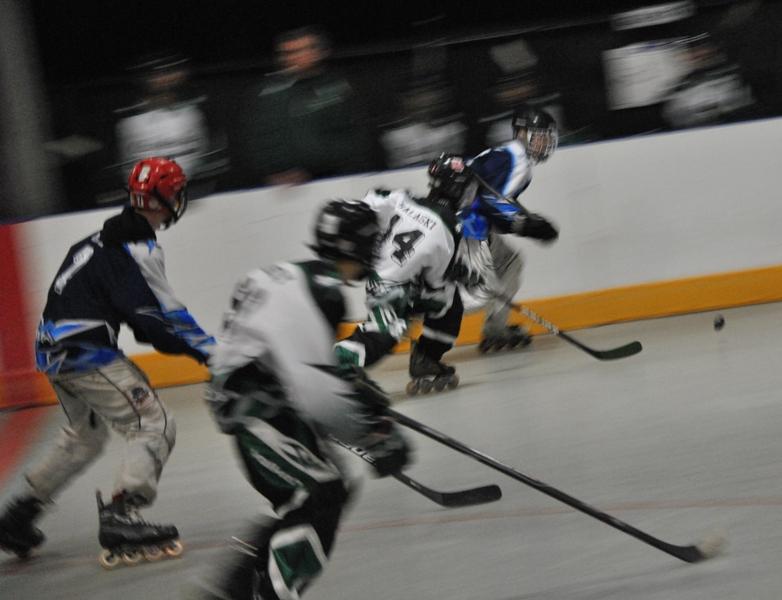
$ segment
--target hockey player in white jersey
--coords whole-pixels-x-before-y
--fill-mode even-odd
[[[221,575],[193,594],[201,598],[278,600],[297,598],[323,570],[331,552],[342,512],[349,496],[348,484],[328,439],[332,436],[345,443],[362,447],[372,456],[379,477],[401,470],[408,460],[408,446],[395,425],[381,416],[380,399],[367,392],[367,387],[338,376],[340,372],[357,373],[353,368],[339,370],[334,351],[337,326],[344,318],[346,306],[341,287],[344,282],[363,279],[371,271],[380,232],[375,211],[362,201],[333,200],[317,216],[313,248],[319,260],[279,264],[250,272],[235,288],[210,365],[213,379],[206,397],[223,432],[232,435],[251,485],[269,501],[274,514],[254,525]]]
[[[484,352],[527,345],[531,339],[525,330],[517,326],[508,326],[507,320],[510,308],[507,303],[520,289],[523,264],[522,256],[502,238],[502,234],[513,234],[549,243],[557,240],[558,230],[545,217],[525,211],[515,201],[531,183],[533,166],[547,160],[556,149],[558,140],[557,126],[553,118],[545,111],[525,104],[515,110],[512,119],[513,139],[505,144],[488,149],[468,161],[469,169],[475,177],[476,192],[468,197],[467,202],[459,214],[462,230],[462,241],[459,247],[457,261],[460,269],[468,273],[468,279],[479,284],[466,286],[465,303],[469,310],[484,305],[487,313],[479,348]]]
[[[414,315],[423,315],[423,332],[411,350],[409,370],[411,378],[406,391],[411,395],[457,387],[459,380],[454,368],[441,362],[441,358],[453,345],[460,329],[463,307],[458,289],[451,277],[451,265],[458,242],[456,211],[470,179],[461,157],[443,154],[429,164],[430,192],[425,198],[414,197],[407,190],[371,191],[363,199],[378,212],[382,236],[374,275],[367,282],[367,304],[370,312],[368,320],[360,325],[354,334],[336,346],[341,361],[369,367],[385,355],[406,334],[409,320]],[[386,338],[371,336],[386,333]]]

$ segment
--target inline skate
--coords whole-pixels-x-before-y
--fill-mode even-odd
[[[180,556],[184,548],[179,540],[179,533],[175,526],[149,523],[143,520],[138,512],[137,503],[132,502],[132,497],[122,494],[114,498],[110,504],[104,504],[99,490],[96,494],[99,516],[99,543],[104,549],[99,558],[100,565],[107,569],[113,569],[122,563],[129,566],[137,564],[143,560],[152,561]]]
[[[411,380],[406,387],[407,394],[413,396],[419,393],[426,394],[434,390],[439,392],[448,389],[455,389],[459,383],[459,379],[454,367],[445,364],[422,353],[414,346],[411,352],[409,371]]]
[[[4,550],[15,554],[22,559],[28,558],[32,550],[44,543],[45,537],[41,531],[32,524],[38,518],[42,511],[42,502],[31,496],[17,498],[8,505],[0,518],[0,547]]]

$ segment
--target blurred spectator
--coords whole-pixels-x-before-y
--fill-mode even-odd
[[[743,79],[737,65],[729,61],[708,34],[703,34],[686,41],[683,52],[685,74],[666,97],[662,109],[663,119],[669,127],[678,129],[703,125],[723,123],[749,117],[751,109],[755,103],[751,89]]]
[[[483,145],[489,147],[500,145],[512,139],[511,117],[515,108],[525,104],[544,110],[550,114],[556,121],[561,137],[565,137],[567,132],[562,105],[561,96],[558,92],[543,92],[538,72],[538,58],[526,42],[520,38],[512,41],[492,46],[489,52],[496,74],[490,87],[487,105],[479,121],[485,131]]]
[[[372,150],[371,139],[353,90],[346,78],[333,72],[327,62],[331,47],[324,31],[313,25],[282,33],[275,42],[276,57],[280,70],[268,75],[260,86],[251,90],[242,106],[234,156],[241,161],[252,185],[299,184],[311,179],[367,169]]]
[[[215,132],[210,130],[206,106],[207,97],[190,88],[190,73],[189,60],[180,56],[167,54],[152,57],[138,62],[132,69],[137,76],[141,95],[137,102],[130,106],[115,111],[120,117],[115,127],[117,160],[116,171],[124,178],[128,167],[144,157],[161,156],[176,160],[189,177],[189,193],[192,199],[206,195],[214,189],[217,178],[227,167],[227,156],[224,140],[218,140]]]
[[[499,77],[490,90],[491,97],[489,106],[490,114],[481,117],[479,121],[485,128],[484,140],[487,147],[495,146],[506,142],[512,138],[511,117],[515,107],[526,104],[542,109],[552,115],[558,125],[562,122],[562,130],[566,131],[559,93],[541,94],[537,77],[534,71],[524,71]]]
[[[391,168],[427,163],[435,156],[442,152],[463,154],[465,149],[467,126],[464,122],[464,115],[456,110],[454,106],[452,89],[439,78],[412,83],[399,97],[400,111],[398,119],[384,126],[380,139],[386,158],[386,165]]]

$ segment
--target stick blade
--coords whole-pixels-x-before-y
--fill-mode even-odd
[[[637,340],[616,348],[607,350],[592,350],[591,354],[601,360],[613,360],[620,359],[632,356],[641,352],[643,348],[641,343]]]
[[[704,561],[719,555],[727,545],[726,537],[721,534],[715,533],[706,537],[700,542],[696,544],[688,546],[677,546],[670,544],[666,544],[660,548],[681,560],[690,563],[696,563]]]
[[[439,504],[449,508],[462,507],[484,504],[500,500],[502,496],[501,488],[497,485],[493,484],[472,489],[453,492],[442,492]]]

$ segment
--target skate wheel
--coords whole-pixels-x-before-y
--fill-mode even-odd
[[[427,394],[431,391],[433,387],[433,383],[431,380],[425,379],[420,381],[420,389],[421,393],[426,394]]]
[[[138,564],[144,557],[144,553],[141,551],[128,551],[122,553],[121,558],[122,562],[130,566]]]
[[[108,570],[115,568],[119,564],[121,560],[119,555],[113,553],[109,550],[104,550],[99,556],[99,562],[102,567]]]
[[[419,384],[417,380],[411,380],[406,386],[406,393],[410,396],[414,396],[418,394],[419,390]]]
[[[179,556],[183,553],[184,547],[182,543],[178,540],[174,540],[169,545],[165,547],[164,552],[170,557],[175,557]]]
[[[143,554],[145,559],[149,561],[154,561],[158,560],[163,557],[164,553],[164,549],[156,546],[152,546],[143,548]]]
[[[455,374],[448,380],[447,384],[447,388],[450,390],[455,389],[459,384],[459,376]]]
[[[444,390],[446,388],[448,381],[446,378],[439,378],[434,381],[434,382],[433,386],[436,391],[440,392]]]

